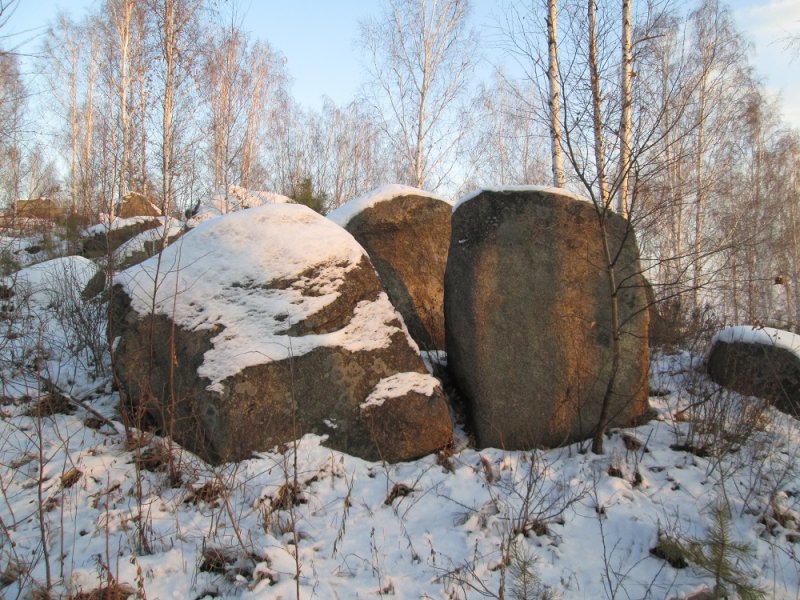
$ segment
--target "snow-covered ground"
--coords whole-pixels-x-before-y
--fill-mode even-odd
[[[27,416],[36,401],[5,400],[0,423],[0,569],[6,598],[27,597],[50,579],[56,595],[88,591],[113,580],[148,598],[294,598],[298,589],[301,598],[347,598],[389,596],[403,598],[490,598],[522,588],[526,563],[543,587],[559,598],[684,598],[715,583],[711,574],[695,566],[677,569],[651,553],[662,533],[686,540],[707,538],[713,510],[720,502],[730,507],[732,537],[753,546],[753,554],[736,564],[737,573],[776,598],[797,598],[800,568],[795,542],[800,541],[797,421],[770,410],[758,417],[751,437],[720,455],[685,450],[701,448],[700,415],[680,413],[704,392],[734,408],[746,400],[720,393],[697,372],[689,355],[661,356],[654,363],[653,384],[663,396],[651,399],[659,418],[639,428],[611,433],[604,456],[588,453],[579,445],[543,452],[519,452],[461,447],[451,454],[395,465],[368,462],[326,449],[321,438],[308,436],[281,452],[267,452],[241,463],[212,468],[162,439],[139,433],[127,440],[116,409],[118,399],[105,378],[76,380],[72,393],[109,422],[79,406],[70,414]]]

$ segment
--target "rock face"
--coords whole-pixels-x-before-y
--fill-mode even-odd
[[[404,186],[385,186],[345,204],[327,217],[346,228],[367,251],[391,301],[403,317],[411,335],[420,347],[427,350],[445,349],[443,300],[444,292],[444,276],[450,236],[451,203],[417,189]]]
[[[139,217],[124,219],[117,219],[110,225],[95,225],[82,233],[82,255],[90,259],[109,255],[131,239],[145,231],[157,228],[163,224],[162,220],[158,218]]]
[[[427,374],[400,317],[390,303],[364,251],[348,233],[304,206],[285,204],[249,209],[202,223],[162,253],[159,272],[154,258],[119,274],[117,307],[122,328],[116,363],[131,409],[138,409],[184,445],[211,462],[237,460],[311,433],[326,434],[328,446],[371,460],[401,461],[430,453],[450,443],[453,434],[449,411],[437,381]],[[174,335],[174,354],[169,348]]]
[[[743,394],[755,396],[766,400],[782,411],[797,417],[800,413],[800,336],[783,331],[767,328],[756,329],[745,326],[727,328],[715,336],[706,359],[707,368],[712,381]]]
[[[610,378],[612,350],[611,301],[600,228],[594,207],[588,202],[559,191],[542,188],[520,188],[504,191],[484,191],[456,205],[445,282],[445,311],[449,368],[468,404],[478,445],[515,449],[557,445],[589,437],[598,423],[602,402]],[[624,219],[612,214],[605,224],[612,254],[621,247],[616,269],[621,323],[621,358],[610,401],[611,425],[629,425],[647,413],[648,377],[647,307],[636,242]]]

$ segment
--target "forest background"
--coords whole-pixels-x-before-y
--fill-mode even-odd
[[[95,222],[132,190],[146,194],[167,213],[179,215],[213,193],[228,194],[231,185],[283,193],[325,212],[387,181],[409,184],[455,198],[481,186],[551,183],[579,192],[628,216],[635,228],[661,314],[680,327],[706,320],[768,324],[797,331],[800,320],[800,141],[791,99],[776,98],[754,66],[754,45],[792,57],[800,53],[796,22],[786,21],[785,34],[767,39],[754,12],[750,40],[739,29],[730,6],[716,0],[681,2],[650,0],[472,3],[462,0],[394,0],[371,4],[341,42],[359,57],[358,65],[327,69],[334,83],[358,76],[349,97],[298,100],[292,93],[292,64],[267,32],[254,32],[253,7],[231,2],[193,0],[110,0],[87,3],[78,11],[47,14],[39,2],[0,1],[0,204],[11,214],[19,199],[54,198],[79,226]],[[287,33],[303,43],[311,60],[333,48],[315,36],[311,26]],[[47,29],[26,29],[31,5],[48,24]],[[778,1],[760,11],[765,23],[774,8]],[[789,70],[782,85],[798,84]],[[275,28],[275,39],[288,34]],[[269,3],[254,10],[270,12]]]

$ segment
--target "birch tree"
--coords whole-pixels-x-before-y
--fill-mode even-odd
[[[27,93],[23,84],[16,55],[9,53],[0,53],[0,149],[3,159],[0,165],[0,174],[3,184],[2,189],[6,206],[11,207],[15,201],[21,197],[23,184],[22,179],[22,171],[23,151],[21,135],[24,125],[24,109],[27,97]]]
[[[398,158],[402,172],[398,174],[406,183],[435,190],[445,182],[453,166],[455,153],[466,131],[467,123],[457,110],[459,101],[464,97],[475,62],[477,46],[475,35],[467,29],[468,0],[387,0],[383,20],[362,23],[361,42],[367,53],[372,96],[376,109],[385,116],[385,134]]]
[[[348,200],[356,197],[385,182],[384,177],[388,168],[385,155],[385,146],[382,142],[379,125],[372,116],[368,107],[356,100],[341,108],[330,100],[326,99],[313,132],[310,147],[315,150],[317,167],[313,170],[317,175],[318,194],[327,196],[331,208],[335,208]]]
[[[262,139],[263,127],[280,108],[272,99],[284,96],[287,78],[281,59],[266,42],[251,42],[248,37],[235,23],[231,23],[216,32],[202,58],[204,100],[207,105],[207,120],[210,132],[210,151],[213,174],[213,186],[227,197],[230,183],[248,187],[259,184],[256,177],[258,156],[256,150],[257,142]]]
[[[628,214],[628,199],[631,163],[632,94],[632,37],[631,6],[632,0],[622,0],[622,41],[621,80],[620,85],[622,100],[622,106],[620,128],[620,142],[619,146],[620,158],[619,164],[620,176],[620,188],[617,205],[617,212],[627,218]]]
[[[129,101],[130,85],[131,53],[131,45],[135,0],[110,0],[107,5],[110,12],[112,24],[117,37],[119,76],[117,80],[117,90],[119,106],[119,119],[121,135],[120,145],[121,159],[118,180],[119,189],[118,198],[120,202],[129,189],[131,171],[130,166],[130,134],[131,126]]]
[[[95,94],[98,68],[98,36],[89,34],[88,21],[76,22],[61,13],[49,30],[43,46],[43,70],[47,83],[47,90],[55,102],[57,116],[62,124],[61,132],[64,143],[64,156],[68,165],[67,187],[69,194],[70,211],[84,219],[89,218],[94,209],[92,205],[94,188],[94,153],[92,148],[94,128]]]
[[[194,166],[191,154],[183,150],[190,150],[190,145],[185,139],[191,128],[182,129],[178,126],[189,123],[188,117],[193,113],[191,79],[193,64],[196,59],[196,53],[200,46],[198,39],[200,10],[202,6],[201,0],[149,0],[155,20],[157,34],[159,59],[158,75],[160,85],[158,100],[161,116],[160,139],[158,145],[160,164],[161,194],[162,209],[166,214],[178,206],[178,178],[181,173],[188,179],[192,178],[191,172]]]
[[[727,138],[724,130],[734,124],[728,112],[731,106],[725,97],[734,91],[736,83],[747,82],[744,76],[741,39],[735,31],[729,11],[716,0],[705,0],[691,16],[694,35],[692,42],[697,79],[695,100],[694,129],[696,133],[694,153],[695,162],[693,171],[695,182],[693,255],[694,259],[692,304],[696,313],[702,310],[702,289],[705,284],[705,256],[710,250],[706,242],[706,216],[708,195],[715,174],[708,171],[709,153],[713,146],[720,149]]]
[[[50,91],[63,108],[69,124],[68,133],[70,151],[69,158],[69,175],[70,209],[72,213],[76,213],[79,190],[79,141],[80,135],[78,115],[78,90],[80,51],[81,41],[76,27],[63,12],[57,18],[56,28],[51,28],[48,33],[45,51],[49,58],[49,68],[45,71],[48,75]],[[66,95],[60,92],[66,87]],[[67,85],[63,86],[66,79]]]
[[[505,73],[497,72],[490,85],[482,85],[472,109],[476,116],[476,126],[470,138],[468,158],[468,177],[460,192],[466,193],[480,186],[507,185],[521,185],[547,181],[553,177],[552,143],[548,152],[548,139],[552,142],[552,130],[532,114],[536,105],[541,102],[540,92],[534,84],[528,81],[510,81]]]
[[[548,36],[548,51],[549,115],[553,181],[553,186],[558,187],[565,187],[565,178],[561,145],[561,127],[560,114],[561,110],[559,76],[557,20],[557,0],[548,0],[547,32]]]

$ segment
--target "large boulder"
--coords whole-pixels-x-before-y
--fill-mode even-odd
[[[478,445],[515,449],[558,445],[592,436],[599,421],[602,403],[610,380],[613,343],[611,295],[599,220],[592,204],[560,190],[530,187],[480,192],[459,202],[454,210],[445,284],[445,312],[449,368],[467,403]],[[636,241],[626,220],[610,213],[605,223],[611,255],[618,257],[615,269],[621,328],[619,367],[610,396],[610,425],[629,425],[647,414],[648,380],[647,304]]]
[[[121,335],[115,362],[131,414],[144,414],[166,433],[212,463],[237,460],[311,433],[326,435],[328,446],[368,459],[405,460],[427,454],[450,443],[452,432],[449,410],[437,381],[428,375],[400,317],[387,298],[365,252],[347,232],[302,205],[280,204],[245,210],[202,223],[161,254],[117,275],[117,335]]]
[[[407,186],[391,185],[381,187],[340,207],[328,215],[329,219],[346,228],[367,251],[391,301],[403,317],[411,335],[420,347],[427,350],[443,350],[445,345],[443,299],[444,293],[444,276],[450,237],[451,203],[427,192]]]
[[[800,416],[800,336],[776,329],[745,326],[727,327],[714,336],[705,362],[712,381],[743,394],[755,396],[766,400],[782,411],[795,416]]]

